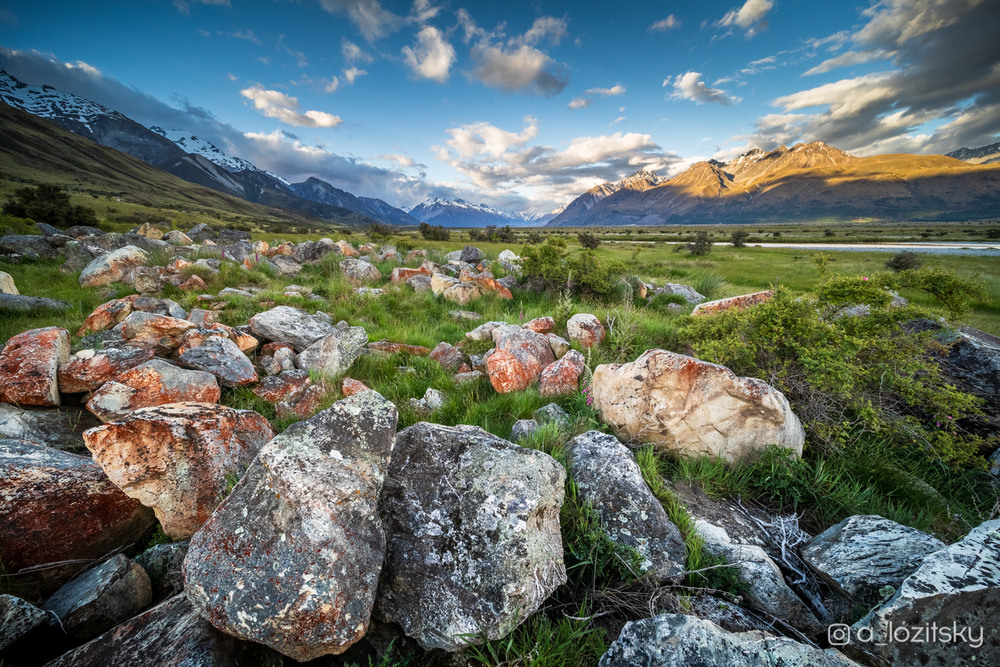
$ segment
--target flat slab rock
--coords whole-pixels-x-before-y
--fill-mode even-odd
[[[256,667],[282,667],[282,657],[264,646],[242,641],[218,631],[198,614],[185,595],[181,594],[171,598],[146,612],[127,621],[78,648],[71,651],[48,663],[47,667],[134,667],[138,665],[156,665],[160,667],[231,667],[235,665],[244,665]]]
[[[58,387],[57,374],[58,366],[69,359],[70,339],[68,330],[57,327],[46,327],[27,331],[11,337],[0,352],[0,401],[20,405],[51,407],[60,405],[61,401]]]
[[[250,318],[249,324],[253,333],[268,340],[291,344],[297,352],[301,352],[318,340],[336,332],[335,327],[326,319],[289,306],[279,306],[257,314]]]
[[[29,409],[6,403],[0,403],[0,438],[9,438],[17,440],[24,440],[65,450],[80,452],[84,451],[83,432],[88,429],[101,423],[94,416],[79,408]]]
[[[34,629],[49,622],[49,615],[45,612],[24,600],[9,594],[0,594],[0,654]]]
[[[394,405],[372,390],[346,398],[308,420],[294,424],[266,445],[223,503],[191,541],[184,567],[186,593],[203,617],[228,634],[263,644],[299,661],[341,653],[366,634],[385,551],[385,536],[376,506],[393,447],[398,414]]]
[[[566,450],[571,475],[583,500],[590,503],[599,515],[602,526],[612,541],[636,549],[643,558],[642,571],[661,579],[675,578],[684,571],[687,552],[683,539],[678,529],[669,519],[662,505],[647,485],[631,451],[613,436],[596,431],[589,431],[574,438],[567,443]]]
[[[599,662],[600,667],[634,667],[638,665],[649,667],[759,667],[763,665],[826,667],[858,667],[856,663],[834,649],[818,649],[784,637],[779,637],[757,631],[735,633],[727,632],[711,622],[692,616],[666,613],[652,618],[629,622]]]
[[[379,509],[385,523],[388,542],[378,601],[379,616],[400,626],[425,649],[459,650],[468,644],[506,636],[566,580],[559,517],[564,495],[565,469],[547,454],[517,446],[474,426],[451,427],[421,422],[400,431]]]
[[[207,372],[180,368],[163,359],[155,358],[149,361],[124,371],[95,391],[86,405],[86,409],[103,421],[110,421],[122,418],[139,409],[180,402],[217,403],[221,396],[221,391],[215,376]]]

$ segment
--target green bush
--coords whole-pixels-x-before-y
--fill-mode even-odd
[[[442,241],[446,241],[450,240],[450,231],[440,225],[432,226],[425,222],[421,222],[419,225],[419,231],[421,235],[425,240]]]
[[[71,203],[69,195],[56,186],[47,184],[42,184],[35,187],[26,187],[16,190],[3,206],[2,213],[22,218],[28,218],[62,228],[66,228],[76,225],[96,226],[98,222],[95,212],[89,208]]]
[[[746,242],[749,237],[749,233],[743,230],[734,231],[731,235],[731,242],[734,247],[746,247]]]
[[[902,271],[899,275],[899,283],[900,287],[920,289],[930,294],[940,301],[948,310],[953,319],[959,318],[967,311],[974,300],[984,300],[988,298],[985,288],[978,276],[971,279],[964,279],[957,276],[954,271],[933,267],[927,267]]]
[[[577,234],[578,240],[582,247],[587,249],[594,250],[598,248],[601,244],[601,240],[593,234],[588,232],[581,232]]]
[[[909,251],[903,251],[890,258],[886,263],[886,267],[897,272],[920,268],[922,262],[917,254]]]

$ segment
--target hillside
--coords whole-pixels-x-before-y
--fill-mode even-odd
[[[944,156],[926,156],[902,154],[855,157],[821,142],[779,148],[768,153],[754,149],[728,163],[702,162],[666,182],[643,191],[620,191],[594,204],[586,213],[568,221],[563,215],[550,222],[549,226],[696,224],[705,223],[864,218],[887,219],[954,220],[1000,216],[1000,165],[974,165]]]
[[[257,221],[275,224],[320,224],[315,219],[262,205],[182,180],[135,157],[101,145],[65,130],[48,121],[0,102],[0,187],[4,193],[27,184],[50,183],[62,186],[74,192],[86,192],[96,197],[109,197],[151,208],[203,212],[221,220],[251,217]],[[363,218],[350,214],[332,222],[347,224],[361,224]]]

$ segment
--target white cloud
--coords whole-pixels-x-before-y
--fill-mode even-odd
[[[731,105],[739,102],[741,98],[729,96],[724,90],[708,87],[701,79],[701,73],[690,71],[677,76],[673,79],[664,79],[663,86],[672,86],[674,91],[671,95],[671,99],[680,99],[693,101],[699,104],[707,102],[725,105]]]
[[[539,130],[537,120],[530,116],[525,118],[526,127],[520,132],[511,132],[503,130],[487,122],[481,122],[450,129],[446,132],[452,137],[445,142],[450,147],[462,158],[469,158],[480,155],[498,157],[503,155],[513,148],[520,147],[537,136]]]
[[[383,8],[379,0],[320,0],[321,6],[328,12],[336,14],[346,14],[357,27],[364,38],[370,42],[381,38],[398,29],[403,21],[401,17]]]
[[[334,74],[329,81],[324,84],[323,88],[324,92],[333,93],[337,91],[339,87],[340,83],[340,79]]]
[[[806,71],[802,76],[809,76],[828,72],[841,67],[847,67],[862,64],[876,60],[882,60],[890,58],[893,54],[881,49],[869,51],[847,51],[835,57],[826,60]]]
[[[396,163],[402,168],[410,168],[416,165],[414,160],[408,156],[397,154],[388,154],[377,156],[376,158]]]
[[[341,49],[344,60],[348,63],[357,63],[355,62],[370,63],[373,61],[373,57],[356,44],[346,38],[342,38]]]
[[[619,83],[616,83],[615,85],[609,88],[593,88],[586,91],[588,94],[602,96],[600,97],[615,96],[620,96],[626,92],[626,88]]]
[[[571,100],[567,106],[571,109],[580,109],[589,107],[592,103],[592,99],[584,97],[579,97]]]
[[[440,13],[440,7],[431,6],[430,0],[414,0],[409,17],[410,22],[416,23],[422,25],[428,22]]]
[[[310,110],[303,112],[298,112],[299,104],[298,99],[278,91],[264,89],[260,84],[256,84],[240,91],[241,95],[251,101],[256,109],[263,115],[267,117],[275,118],[289,125],[319,128],[332,128],[342,123],[342,118],[322,111]]]
[[[748,0],[739,8],[732,8],[716,25],[723,27],[737,26],[745,31],[748,37],[752,37],[762,29],[766,29],[767,25],[765,18],[768,13],[773,7],[773,3],[768,0]]]
[[[470,52],[474,62],[471,76],[485,85],[513,92],[517,91],[543,96],[556,95],[568,86],[568,67],[557,62],[536,46],[545,39],[556,45],[567,33],[566,21],[552,17],[538,17],[524,34],[508,38],[504,34],[502,25],[489,34],[477,26],[466,10],[459,10],[457,14],[460,25],[463,29],[466,43],[476,40]]]
[[[360,69],[354,66],[346,68],[343,72],[344,79],[348,85],[353,85],[358,77],[369,74],[366,70]]]
[[[456,61],[456,54],[454,48],[445,40],[441,31],[432,26],[424,26],[417,35],[418,43],[412,47],[406,46],[402,50],[406,63],[414,74],[419,77],[436,81],[440,83],[447,81],[451,66]]]
[[[682,23],[672,14],[665,18],[656,22],[649,26],[648,31],[651,32],[664,32],[669,29],[677,29]]]

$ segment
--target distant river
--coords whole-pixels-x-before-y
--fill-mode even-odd
[[[929,254],[964,255],[995,256],[1000,258],[1000,243],[918,243],[855,244],[817,243],[749,243],[748,246],[756,246],[768,248],[795,248],[821,251],[856,252],[869,251],[895,253],[906,251]],[[717,245],[727,245],[721,242]]]

